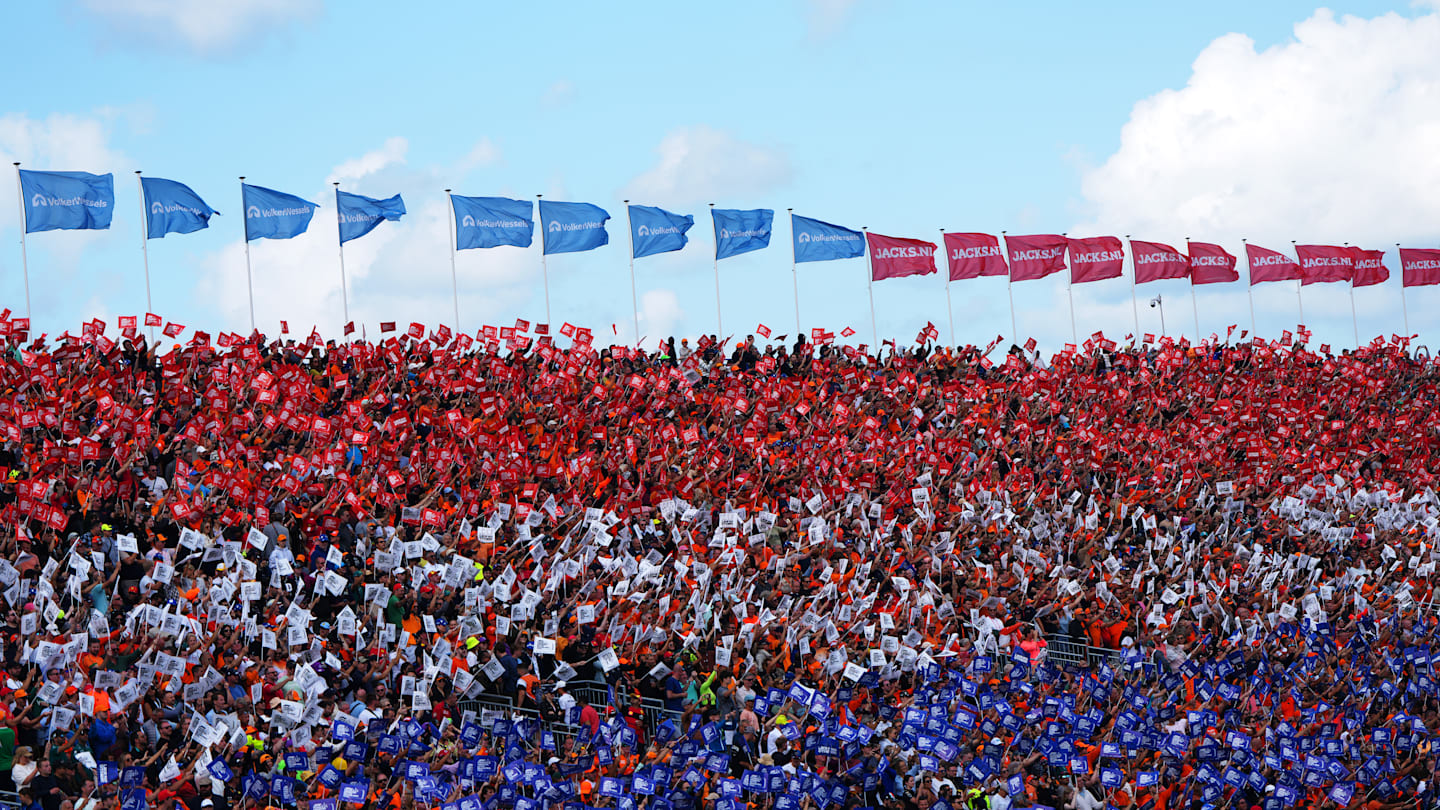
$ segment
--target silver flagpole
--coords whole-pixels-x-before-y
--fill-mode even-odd
[[[1354,291],[1354,269],[1352,265],[1352,273],[1350,291],[1350,300],[1352,312],[1352,322],[1357,352],[1360,347],[1360,343],[1358,329],[1358,318],[1356,310]],[[1348,241],[1343,245],[1348,248]]]
[[[632,306],[635,329],[635,341],[636,349],[640,348],[641,335],[638,319],[638,299],[634,267],[634,235],[630,212],[629,199],[623,201],[626,208],[627,218],[627,232],[630,249],[630,259],[629,263],[632,292]]]
[[[801,328],[800,313],[798,291],[798,277],[797,264],[795,257],[794,217],[793,212],[793,208],[786,208],[791,218],[792,232],[792,282],[794,289],[794,295],[796,326],[796,330],[797,336],[801,334]]]
[[[136,170],[137,188],[141,205],[142,216],[141,221],[142,253],[144,265],[147,306],[147,314],[154,311],[151,295],[151,285],[148,264],[148,221],[150,213],[144,199],[142,175],[141,170]],[[154,344],[154,326],[148,327],[151,343]]]
[[[1068,275],[1067,273],[1067,296],[1069,300],[1069,306],[1072,325],[1072,339],[1078,346],[1078,330],[1076,324],[1076,320],[1073,299],[1073,262]],[[1062,237],[1068,238],[1068,233],[1062,233]]]
[[[1249,307],[1251,316],[1252,324],[1251,334],[1252,338],[1258,335],[1253,300],[1253,269],[1250,267],[1248,249],[1248,240],[1242,238],[1242,244],[1246,244],[1247,270],[1247,295],[1249,299]]]
[[[721,301],[720,282],[718,272],[718,251],[719,247],[717,238],[715,248],[714,271],[716,294],[717,316],[717,337],[723,334],[721,307]],[[712,231],[714,228],[714,219],[713,215],[714,203],[710,203],[709,207],[711,211],[712,219]]]
[[[17,198],[19,202],[21,226],[20,231],[20,241],[22,256],[22,267],[26,296],[26,315],[27,319],[31,318],[31,312],[30,291],[28,279],[28,260],[26,246],[25,235],[28,219],[23,194],[23,187],[20,180],[20,162],[15,162],[14,166],[16,170],[17,184]]]
[[[954,328],[953,309],[950,290],[950,285],[951,281],[950,277],[948,257],[948,249],[945,244],[945,230],[941,228],[942,239],[939,248],[944,253],[946,260],[946,267],[945,286],[947,305],[947,313],[949,321],[950,345],[952,349],[955,347],[955,337]]]
[[[1192,274],[1190,277],[1191,282],[1192,304],[1192,308],[1194,316],[1197,338],[1197,345],[1201,344],[1201,335],[1198,317],[1198,307],[1197,296]],[[1186,237],[1187,251],[1187,263],[1188,261],[1189,247],[1190,241],[1189,236]],[[1187,266],[1187,275],[1190,272]]]
[[[450,236],[449,246],[452,269],[452,295],[453,299],[456,333],[462,332],[458,311],[458,278],[456,268],[456,241],[453,196],[450,189],[445,189],[452,213],[448,219],[448,228]]]
[[[342,285],[342,296],[343,318],[341,333],[343,343],[345,335],[345,328],[350,322],[348,314],[348,287],[344,259],[343,220],[340,208],[339,187],[339,181],[334,181],[336,196],[337,224],[337,234]],[[453,260],[452,262],[452,277],[453,275]],[[458,332],[458,321],[456,327]]]
[[[244,214],[244,242],[247,276],[247,284],[249,303],[250,322],[253,334],[256,330],[253,291],[253,277],[251,267],[249,244],[250,239],[248,231],[248,211],[245,204],[244,185],[245,176],[239,176],[242,187],[242,202],[241,209]]]
[[[867,262],[867,288],[869,295],[870,308],[872,321],[872,336],[873,337],[877,358],[880,352],[880,344],[878,338],[878,331],[873,294],[873,263],[868,238],[868,227],[861,228],[865,235],[864,239]]]
[[[1406,291],[1404,275],[1404,267],[1403,258],[1399,256],[1400,247],[1400,243],[1396,243],[1397,253],[1397,258],[1401,272],[1401,287],[1402,313],[1404,320],[1404,324],[1407,340],[1411,335],[1410,328],[1408,324],[1408,305],[1406,299]]]
[[[546,314],[547,324],[552,321],[551,315],[550,298],[548,284],[548,269],[546,257],[546,243],[549,237],[545,231],[543,216],[541,217],[542,233],[542,274],[546,306]],[[540,202],[543,194],[536,194],[537,200],[537,215],[539,215]]]
[[[1136,290],[1138,282],[1138,266],[1134,260],[1134,255],[1133,243],[1128,233],[1125,238],[1130,244],[1130,250],[1132,274],[1132,311],[1135,327],[1134,342],[1137,346],[1141,341],[1141,333],[1138,321],[1138,309],[1137,294]]]
[[[1002,230],[1002,240],[1006,245],[1005,249],[1007,254],[1007,292],[1009,297],[1011,320],[1012,318],[1012,344],[1020,344],[1018,330],[1016,323],[1016,314],[1013,293],[1013,282],[1011,279],[1011,272],[1009,268],[1008,253],[1008,242],[1006,242],[1007,232]]]
[[[1297,304],[1299,316],[1299,325],[1303,325],[1305,320],[1303,312],[1303,300],[1302,291],[1304,282],[1303,277],[1303,264],[1302,266],[1302,278],[1297,281]],[[1295,240],[1291,240],[1292,246],[1292,250],[1296,255],[1296,261],[1299,263],[1298,249]]]

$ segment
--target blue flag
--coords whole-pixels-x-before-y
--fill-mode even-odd
[[[865,251],[865,238],[860,232],[802,216],[792,216],[792,228],[794,244],[794,261],[798,263],[853,258],[863,256]]]
[[[54,230],[83,229],[108,229],[113,215],[114,195],[112,174],[96,175],[83,172],[46,172],[22,170],[19,173],[25,212],[25,232],[30,233]]]
[[[714,225],[717,260],[768,247],[770,239],[774,211],[769,209],[740,210],[730,209],[711,209]]]
[[[242,183],[242,194],[246,212],[246,241],[263,238],[278,239],[288,239],[304,233],[319,206],[292,195],[257,186]]]
[[[605,229],[605,223],[611,216],[598,206],[586,203],[555,202],[541,200],[539,210],[544,234],[543,254],[587,251],[608,244],[608,234]]]
[[[356,239],[369,233],[382,221],[398,221],[406,212],[402,197],[398,194],[383,200],[376,199],[336,190],[339,224],[339,236],[341,244]]]
[[[452,194],[451,198],[455,221],[457,250],[505,246],[530,247],[533,237],[532,201],[493,197],[466,197]]]
[[[208,227],[210,217],[219,213],[213,209],[189,187],[176,181],[151,177],[142,177],[141,182],[147,219],[147,239],[161,238],[170,233],[188,234]]]
[[[656,207],[633,205],[628,207],[632,235],[633,257],[639,258],[655,254],[681,250],[688,242],[687,232],[694,224],[693,216],[675,214]]]

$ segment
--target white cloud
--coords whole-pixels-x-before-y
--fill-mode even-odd
[[[395,164],[403,164],[408,150],[408,140],[397,136],[387,139],[380,149],[374,150],[356,159],[347,161],[336,167],[327,179],[327,184],[339,181],[343,183],[356,181]]]
[[[837,32],[848,21],[857,0],[809,0],[808,19],[812,36],[827,37]]]
[[[554,82],[548,87],[542,97],[543,103],[547,106],[556,107],[566,105],[574,99],[576,91],[575,85],[570,80],[562,79]]]
[[[324,8],[322,0],[161,0],[77,0],[84,11],[99,17],[122,35],[131,36],[140,35],[156,43],[180,42],[196,53],[207,54],[227,51],[242,43],[301,20],[312,19]]]
[[[1233,238],[1246,235],[1274,240],[1345,239],[1371,242],[1431,234],[1440,208],[1440,105],[1434,102],[1440,87],[1440,16],[1428,15],[1411,20],[1392,13],[1375,19],[1340,18],[1322,10],[1295,27],[1295,41],[1257,52],[1251,39],[1232,33],[1213,41],[1194,62],[1192,78],[1183,90],[1164,91],[1137,104],[1122,131],[1120,149],[1083,179],[1083,190],[1096,226]]]
[[[1121,145],[1105,162],[1082,176],[1085,218],[1071,233],[1126,233],[1183,246],[1184,237],[1220,242],[1239,255],[1242,237],[1280,250],[1290,242],[1349,243],[1381,248],[1409,240],[1433,243],[1440,207],[1440,106],[1434,102],[1440,89],[1440,15],[1409,18],[1393,13],[1370,19],[1339,17],[1322,9],[1294,27],[1294,39],[1259,52],[1250,37],[1233,33],[1217,38],[1194,60],[1191,78],[1184,88],[1164,91],[1138,102],[1121,132]],[[1306,316],[1335,320],[1321,337],[1351,343],[1348,291],[1336,284],[1305,288]],[[1257,287],[1256,308],[1273,315],[1269,335],[1296,322],[1294,290],[1287,284],[1288,296]],[[1239,311],[1227,318],[1249,326],[1242,286],[1237,301],[1232,290],[1201,290],[1201,312],[1223,302],[1239,303]],[[1374,305],[1398,310],[1398,300]]]
[[[675,203],[691,203],[756,196],[772,190],[789,180],[792,172],[788,157],[778,149],[744,142],[727,132],[702,125],[677,129],[664,137],[657,148],[659,159],[656,165],[634,179],[624,190],[625,197],[641,202],[663,200]]]
[[[666,338],[677,333],[677,328],[683,320],[685,314],[677,294],[672,289],[655,289],[644,292],[640,298],[640,330],[646,346],[654,347],[656,341]]]
[[[436,182],[429,174],[399,172],[405,153],[403,139],[392,139],[379,149],[335,167],[330,176],[343,177],[348,171],[371,180],[356,191],[389,195],[398,190],[411,202],[411,210],[399,223],[383,223],[368,235],[345,245],[345,268],[348,279],[350,318],[374,340],[380,321],[420,322],[430,326],[456,324],[450,271],[448,203],[433,192]],[[280,319],[288,320],[293,334],[306,335],[314,324],[325,337],[340,337],[344,320],[333,205],[323,205],[306,233],[291,240],[251,242],[251,265],[254,276],[256,327],[275,335]],[[457,260],[461,328],[473,335],[482,323],[512,320],[539,293],[539,265],[527,251],[501,248],[484,251],[462,251]],[[203,272],[194,292],[198,300],[219,309],[219,328],[248,333],[249,319],[244,246],[238,239],[201,261]],[[316,192],[310,199],[325,199],[328,188]]]
[[[487,137],[478,141],[460,162],[457,168],[460,173],[468,172],[476,168],[486,167],[498,163],[501,157],[500,147]]]

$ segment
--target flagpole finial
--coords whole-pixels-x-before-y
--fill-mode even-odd
[[[133,172],[137,175],[141,175],[142,173],[142,171],[140,170],[136,170]]]

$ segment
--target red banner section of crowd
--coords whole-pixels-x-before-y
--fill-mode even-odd
[[[944,348],[928,344],[874,353],[820,339],[666,341],[657,352],[595,347],[589,330],[520,324],[471,337],[416,325],[371,344],[194,334],[161,350],[146,340],[130,317],[112,339],[98,320],[57,342],[33,339],[24,321],[0,319],[8,340],[0,405],[0,585],[4,598],[0,800],[38,810],[262,808],[846,808],[1141,810],[1430,807],[1436,790],[1435,548],[1440,506],[1434,487],[1440,371],[1398,338],[1339,355],[1310,348],[1304,328],[1277,341],[1116,344],[1102,336],[1045,360],[1028,347]]]

